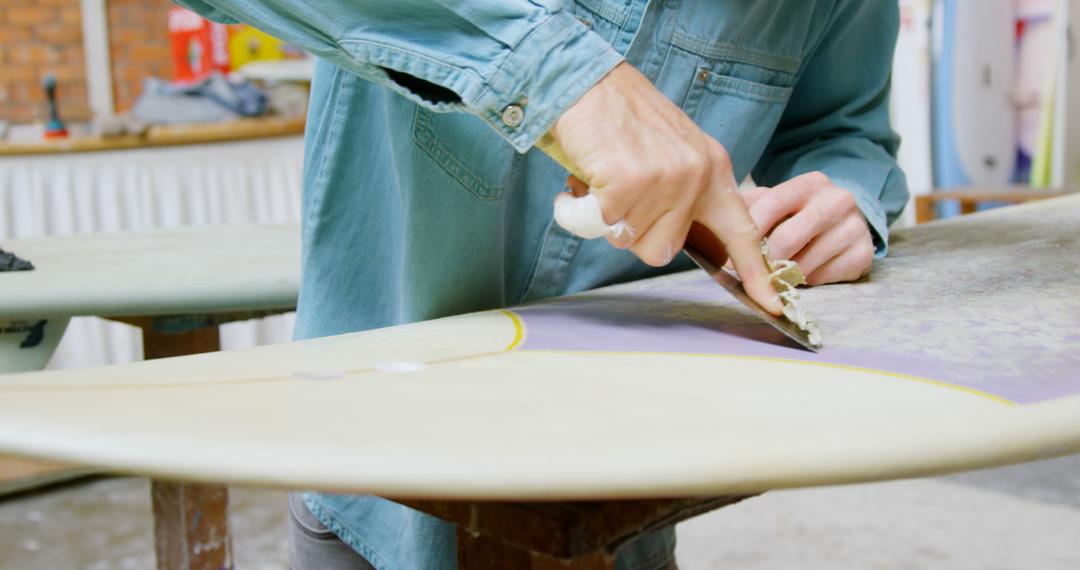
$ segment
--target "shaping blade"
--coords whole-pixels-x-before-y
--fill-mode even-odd
[[[704,256],[689,248],[684,248],[687,255],[717,283],[730,293],[745,306],[774,328],[803,347],[813,352],[817,352],[822,348],[820,344],[812,342],[808,333],[786,317],[782,316],[778,317],[773,315],[758,304],[746,293],[741,282],[727,271],[715,265]]]

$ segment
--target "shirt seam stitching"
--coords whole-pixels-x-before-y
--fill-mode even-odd
[[[672,34],[671,45],[699,56],[711,59],[723,59],[767,68],[776,71],[795,73],[799,71],[801,64],[799,60],[785,56],[765,53],[749,48],[741,47],[722,42],[711,42],[692,36],[681,30],[677,30]]]

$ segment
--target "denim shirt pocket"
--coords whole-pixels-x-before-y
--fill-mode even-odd
[[[476,197],[485,200],[498,200],[509,183],[514,170],[523,157],[478,117],[459,112],[437,113],[416,105],[412,133],[413,142],[437,165],[463,188]]]
[[[744,177],[754,166],[762,155],[778,124],[793,88],[766,85],[728,75],[719,74],[703,67],[697,70],[694,82],[684,105],[684,110],[703,130],[716,138],[728,150],[738,178]]]
[[[667,86],[685,113],[704,131],[718,140],[729,153],[738,179],[745,177],[760,158],[773,135],[791,96],[796,77],[794,64],[771,65],[768,57],[731,47],[719,50],[713,46],[706,52],[691,52],[684,48],[692,43],[676,39],[668,48],[658,83]]]

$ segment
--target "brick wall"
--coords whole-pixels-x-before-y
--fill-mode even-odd
[[[172,77],[171,47],[167,26],[167,12],[174,5],[168,0],[107,0],[110,53],[112,63],[114,104],[119,112],[129,110],[142,90],[143,79],[149,75],[168,79]]]
[[[42,121],[48,114],[41,82],[46,72],[51,71],[57,76],[61,116],[67,120],[78,121],[90,119],[79,0],[0,0],[0,119],[15,123]],[[167,26],[167,11],[172,5],[169,0],[107,0],[107,5],[114,103],[118,112],[128,110],[141,92],[143,78],[149,75],[172,78],[171,54]]]
[[[51,71],[56,75],[62,116],[68,119],[83,120],[90,116],[87,100],[79,0],[0,0],[0,119],[12,122],[27,122],[44,119],[48,114],[41,82],[46,72]]]

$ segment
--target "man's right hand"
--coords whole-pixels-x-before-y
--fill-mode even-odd
[[[768,311],[778,315],[783,308],[769,280],[769,272],[762,258],[757,229],[738,190],[729,156],[722,145],[704,132],[633,66],[622,62],[561,116],[550,133],[567,157],[587,179],[589,190],[599,201],[605,222],[609,224],[622,220],[629,229],[617,238],[608,238],[615,247],[628,248],[648,265],[665,266],[682,248],[695,221],[720,239],[750,296]],[[713,259],[714,263],[721,265],[724,259]]]

